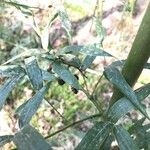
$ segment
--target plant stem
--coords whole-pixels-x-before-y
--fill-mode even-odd
[[[47,102],[58,114],[64,121],[67,121],[67,119],[62,115],[60,113],[51,103],[52,102],[50,102],[47,100],[46,99]]]
[[[146,12],[144,16],[141,24],[135,39],[134,41],[130,52],[124,66],[123,65],[122,73],[124,77],[130,86],[133,87],[137,81],[144,67],[144,66],[148,60],[150,56],[150,2],[147,8]],[[111,100],[110,105],[112,105],[119,99],[124,95],[116,88],[114,88],[114,92]]]
[[[102,116],[100,115],[102,114],[96,114],[92,115],[81,120],[74,122],[59,130],[45,137],[45,139],[47,139],[65,130],[68,129],[68,128],[83,122],[87,120],[92,119],[98,117]]]
[[[103,73],[98,80],[94,87],[91,95],[93,96],[95,91],[96,91],[97,88],[99,83],[100,83],[101,80],[103,76]]]

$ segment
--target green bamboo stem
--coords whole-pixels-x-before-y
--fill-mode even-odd
[[[122,73],[124,77],[130,86],[133,87],[137,81],[142,71],[145,64],[148,60],[150,56],[150,2],[149,4],[146,11],[139,29],[135,39],[134,41],[130,52],[124,66],[123,65]],[[110,105],[112,105],[124,95],[118,90],[118,89],[114,87],[114,90],[113,95],[111,99]]]

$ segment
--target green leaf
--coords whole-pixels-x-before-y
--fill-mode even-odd
[[[145,120],[145,118],[143,118],[135,122],[135,124],[134,124],[130,127],[128,131],[129,131],[130,134],[133,134],[134,138],[135,136],[135,141],[140,149],[149,150],[150,148],[150,142],[149,144],[150,138],[150,133],[149,128],[150,130],[150,124],[143,125],[143,123]]]
[[[122,66],[124,65],[126,60],[120,60],[118,61],[112,62],[111,65],[113,67],[118,67],[116,66],[120,67],[124,67]]]
[[[117,66],[122,68],[126,61],[127,60],[118,60],[120,61],[116,61],[112,63],[111,62],[111,66],[117,67]],[[150,69],[150,63],[146,63],[144,66],[144,69]]]
[[[120,150],[139,150],[139,149],[133,140],[130,136],[130,135],[123,127],[119,126],[115,126],[113,131],[114,133],[114,135],[118,143]]]
[[[136,131],[140,129],[138,128],[141,128],[144,121],[145,121],[145,117],[142,118],[134,123],[129,129],[128,131],[131,135],[132,134],[135,132],[138,132]]]
[[[79,69],[81,65],[81,62],[79,58],[74,56],[70,54],[65,54],[61,57],[60,58],[61,62],[63,62],[63,63],[68,65]]]
[[[0,147],[6,144],[7,143],[11,142],[13,138],[13,135],[3,135],[5,136],[0,136]]]
[[[53,69],[55,73],[57,73],[60,78],[73,87],[79,90],[81,89],[77,79],[76,78],[70,71],[68,68],[62,65],[58,62],[54,62],[52,66]]]
[[[62,26],[66,31],[70,39],[71,39],[71,23],[67,14],[65,11],[66,10],[59,10],[58,13],[60,19],[62,24]]]
[[[24,4],[20,4],[12,1],[4,1],[4,3],[5,3],[12,6],[17,7],[15,8],[21,7],[25,9],[28,9],[33,8],[40,9],[37,7],[29,6]]]
[[[75,150],[99,150],[101,146],[105,140],[108,136],[111,130],[111,126],[113,126],[109,123],[105,122],[106,123],[102,122],[97,122],[99,123],[96,123],[92,129],[90,129],[83,139],[81,141],[77,147],[76,146]]]
[[[54,74],[47,72],[49,71],[42,70],[42,72],[43,80],[52,81],[56,79],[56,76],[55,78]]]
[[[19,117],[21,113],[21,112],[24,108],[25,106],[29,101],[28,99],[27,101],[26,101],[17,108],[15,112]]]
[[[17,147],[18,150],[52,150],[52,148],[50,146],[38,131],[31,126],[27,125],[29,126],[26,126],[19,131],[19,132],[15,134],[13,141]]]
[[[48,53],[43,53],[45,54],[41,54],[41,57],[44,59],[49,60],[47,61],[52,62],[57,58],[55,56]]]
[[[103,26],[102,27],[102,23],[100,19],[101,18],[96,17],[95,20],[96,32],[99,38],[100,43],[102,44],[103,41],[106,35],[106,32]]]
[[[3,65],[5,65],[19,59],[19,60],[23,60],[26,56],[27,57],[35,55],[41,55],[42,52],[38,49],[30,49],[26,50],[26,48],[23,52],[17,55],[16,55],[5,62]]]
[[[48,83],[48,84],[43,87],[43,88],[36,92],[36,94],[24,104],[24,108],[19,109],[22,110],[18,112],[20,113],[19,116],[20,116],[19,119],[19,123],[21,127],[24,126],[29,123],[32,117],[36,112],[40,105],[45,95],[49,88],[49,84],[51,83]]]
[[[7,80],[4,84],[0,89],[0,110],[1,110],[4,104],[6,99],[11,91],[13,90],[16,85],[24,75],[25,74],[20,73],[22,74],[18,74]]]
[[[24,68],[20,67],[21,66],[11,65],[8,65],[4,66],[0,66],[0,77],[11,77],[17,74],[24,73],[25,73],[25,72]]]
[[[97,47],[96,44],[92,44],[94,45],[81,46],[83,45],[77,45],[67,46],[64,48],[59,52],[59,55],[61,55],[65,53],[69,53],[78,54],[78,53],[85,54],[91,56],[96,56],[94,57],[99,56],[108,56],[113,57],[112,55]]]
[[[109,66],[105,68],[104,74],[107,79],[122,92],[130,101],[142,114],[148,118],[149,118],[145,110],[142,105],[138,100],[136,95],[132,89],[126,81],[123,76],[117,68],[110,66]]]
[[[93,62],[95,60],[96,56],[91,56],[87,55],[83,61],[81,67],[82,70],[86,70]]]
[[[32,84],[34,89],[37,90],[41,89],[43,86],[43,81],[42,72],[38,65],[37,60],[36,61],[35,57],[31,56],[33,57],[30,57],[26,59],[25,58],[25,62],[27,73],[27,74]]]
[[[100,150],[110,150],[111,149],[111,145],[113,141],[113,136],[110,134],[103,143],[101,147],[100,146]]]
[[[110,107],[107,113],[108,119],[115,123],[123,116],[129,112],[130,111],[134,109],[135,109],[134,105],[130,102],[128,98],[124,97],[122,98],[116,102],[114,104],[112,107]],[[136,90],[135,93],[137,97],[138,101],[141,101],[145,99],[150,93],[150,84],[148,84]]]
[[[81,62],[79,58],[75,57],[70,60],[68,62],[69,65],[77,68],[80,68],[81,64]]]

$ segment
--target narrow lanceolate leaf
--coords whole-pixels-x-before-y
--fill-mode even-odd
[[[143,125],[141,124],[140,126],[140,122],[137,121],[129,130],[129,133],[134,135],[135,139],[135,141],[140,149],[149,150],[150,148],[150,141],[149,143],[150,139],[150,133],[149,128],[150,130],[150,124]],[[141,121],[143,120],[138,120]]]
[[[145,110],[142,105],[138,100],[136,95],[132,89],[126,81],[121,73],[117,68],[110,66],[109,66],[105,68],[104,74],[107,79],[122,92],[131,102],[140,112],[148,118],[149,118]]]
[[[47,72],[49,71],[41,70],[42,72],[43,80],[52,81],[56,79],[56,76],[55,78],[54,74]]]
[[[72,66],[76,68],[80,68],[81,64],[81,62],[79,58],[75,57],[67,61],[68,65]]]
[[[111,126],[113,126],[109,123],[105,122],[106,123],[102,122],[97,122],[99,123],[96,123],[92,129],[90,129],[83,139],[81,141],[77,147],[76,146],[75,150],[99,150],[101,146],[107,137],[108,137],[111,130]]]
[[[99,38],[100,43],[101,45],[106,35],[106,33],[104,27],[103,28],[101,20],[97,17],[95,19],[96,32]]]
[[[71,66],[72,66],[79,69],[81,65],[81,60],[77,57],[72,56],[74,55],[68,54],[64,54],[62,58],[60,58],[63,63],[68,65]]]
[[[57,73],[60,78],[73,87],[77,89],[80,89],[80,86],[77,79],[76,78],[69,70],[68,68],[62,65],[58,62],[54,62],[52,66],[53,69],[55,73]]]
[[[66,31],[69,37],[71,38],[71,23],[67,14],[65,11],[66,10],[59,10],[58,13],[59,17],[61,21],[62,26]]]
[[[5,65],[19,59],[19,60],[23,60],[26,56],[27,57],[35,55],[40,55],[41,53],[42,52],[38,49],[28,49],[30,50],[26,50],[19,54],[13,57],[6,61],[3,65]]]
[[[37,90],[41,89],[43,85],[43,81],[42,72],[38,65],[37,60],[36,61],[35,57],[30,57],[25,60],[26,68],[27,73],[30,80],[35,90]]]
[[[24,75],[25,74],[20,73],[22,74],[18,74],[9,79],[5,82],[3,86],[1,86],[0,91],[0,110],[1,110],[4,104],[6,99],[11,91],[13,90],[16,85]]]
[[[7,1],[1,1],[5,4],[7,4],[15,7],[19,9],[21,8],[19,7],[25,8],[23,9],[28,9],[33,8],[40,9],[38,7],[34,7],[23,4],[15,3],[17,2]]]
[[[16,109],[15,113],[19,116],[20,116],[21,112],[24,108],[27,103],[30,102],[28,101],[30,100],[26,101]]]
[[[139,129],[143,127],[143,122],[144,122],[146,118],[142,117],[144,118],[142,118],[139,120],[138,120],[130,127],[128,131],[130,134],[134,134],[135,133],[139,130],[141,130]]]
[[[79,53],[91,56],[108,56],[112,57],[112,55],[99,48],[94,44],[93,45],[89,45],[85,46],[79,45],[67,46],[60,51],[59,54],[61,55],[65,53],[68,53],[79,54]]]
[[[100,150],[110,150],[111,149],[111,145],[114,139],[112,135],[110,134],[103,143],[101,147],[100,146]]]
[[[93,62],[95,60],[96,56],[91,56],[87,55],[83,61],[81,67],[82,70],[86,70]]]
[[[52,150],[52,148],[50,146],[45,140],[39,132],[38,134],[38,131],[31,126],[27,125],[29,126],[26,126],[19,131],[19,132],[15,134],[13,141],[17,147],[18,150]]]
[[[120,61],[116,61],[112,63],[111,62],[111,66],[117,67],[121,67],[122,68],[126,61],[127,60],[118,60]],[[144,66],[144,69],[150,69],[150,63],[146,63]]]
[[[5,136],[0,136],[0,147],[7,143],[11,142],[13,138],[13,135],[3,135]]]
[[[25,72],[24,68],[23,68],[19,66],[11,65],[8,65],[4,66],[0,66],[0,77],[11,77],[17,74],[24,73],[25,73]]]
[[[145,125],[143,125],[143,123],[145,120],[145,118],[143,118],[135,122],[135,124],[134,124],[129,128],[128,132],[133,135],[134,135],[134,140],[137,144],[140,149],[149,150],[150,148],[150,141],[149,143],[150,139],[150,130],[149,132],[150,127],[150,123]]]
[[[114,104],[111,108],[110,107],[107,114],[108,116],[108,120],[109,118],[112,122],[116,123],[119,119],[125,115],[130,111],[134,109],[135,109],[134,105],[132,104],[128,98],[124,97],[122,98],[116,102]],[[137,97],[138,101],[141,101],[145,99],[150,93],[150,84],[148,84],[136,90],[135,93]]]
[[[124,128],[120,126],[116,126],[115,128],[114,126],[114,131],[113,129],[115,137],[118,143],[120,150],[139,150],[139,149],[136,144],[130,136],[130,135]]]
[[[28,101],[24,106],[25,107],[20,109],[21,111],[19,115],[20,116],[19,119],[19,123],[21,127],[29,123],[32,117],[36,112],[40,105],[45,95],[48,90],[49,86],[49,82],[48,84],[43,87],[43,88],[36,92],[36,94],[30,99]]]

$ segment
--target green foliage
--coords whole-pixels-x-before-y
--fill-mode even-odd
[[[139,149],[136,144],[135,144],[133,140],[130,136],[130,135],[125,129],[120,126],[115,126],[113,132],[116,138],[119,145],[120,150],[139,150]]]
[[[52,149],[41,134],[30,125],[32,119],[45,99],[62,118],[63,122],[67,117],[67,121],[75,114],[77,110],[83,109],[84,105],[85,104],[89,103],[84,101],[82,102],[77,102],[75,94],[79,91],[83,92],[87,96],[86,100],[89,99],[96,107],[96,112],[99,111],[99,116],[95,115],[98,119],[94,125],[87,133],[75,149],[78,150],[91,150],[108,149],[111,147],[111,143],[116,139],[120,150],[137,150],[140,148],[144,148],[148,150],[150,146],[147,139],[150,139],[149,129],[149,124],[143,125],[143,120],[139,120],[127,131],[120,125],[116,125],[116,122],[122,117],[132,110],[137,109],[149,120],[149,117],[141,101],[145,99],[150,93],[150,84],[145,85],[137,90],[133,91],[132,87],[128,84],[121,72],[117,67],[124,65],[125,61],[121,61],[115,62],[104,68],[104,72],[102,74],[124,95],[111,106],[107,109],[102,107],[100,103],[97,94],[95,97],[97,87],[100,82],[102,75],[96,84],[91,86],[89,90],[86,83],[88,79],[86,70],[90,67],[97,56],[108,57],[114,57],[101,48],[104,37],[104,31],[100,23],[97,19],[96,24],[96,30],[100,39],[99,43],[95,43],[90,45],[68,45],[59,50],[48,49],[48,34],[45,32],[42,33],[37,31],[37,33],[40,38],[43,49],[39,48],[22,48],[24,51],[4,62],[0,67],[0,77],[7,78],[6,80],[0,89],[0,110],[2,109],[5,102],[12,90],[16,87],[19,82],[23,81],[28,84],[31,83],[34,93],[31,98],[28,99],[19,106],[16,110],[16,114],[18,115],[19,125],[19,132],[13,135],[5,135],[0,137],[0,145],[4,145],[8,142],[13,141],[19,150],[40,150],[42,149],[47,150]],[[58,16],[61,21],[62,26],[67,32],[71,44],[71,24],[67,15],[64,9],[57,10],[57,13],[53,16],[48,25],[43,31],[47,31],[51,24]],[[52,92],[60,98],[60,102],[57,103],[63,103],[63,98],[66,99],[66,109],[64,113],[65,117],[60,114],[57,110],[50,102],[47,97],[49,96],[53,98],[53,93],[49,93]],[[15,7],[28,15],[32,15],[30,9],[37,9],[37,8],[24,5],[9,1],[3,1],[4,3]],[[82,77],[83,83],[82,83],[76,74],[77,73]],[[145,68],[149,70],[149,63],[145,64]],[[72,92],[71,97],[67,92]],[[56,81],[60,84],[56,87]],[[77,123],[87,120],[85,119],[77,122]],[[136,136],[135,140],[130,136]],[[61,129],[61,132],[67,128],[68,127]],[[71,124],[69,127],[73,126],[75,124]],[[145,138],[144,142],[140,141]],[[52,67],[48,69],[48,65]],[[84,59],[81,58],[84,54]],[[90,103],[89,107],[93,106]],[[70,91],[67,89],[71,88]],[[23,9],[28,11],[21,10]]]
[[[0,146],[2,146],[7,143],[11,142],[14,136],[12,135],[3,135],[5,136],[0,136]]]
[[[86,70],[86,69],[90,67],[88,66],[92,66],[91,65],[95,59],[96,57],[97,56],[93,56],[87,55],[83,61],[81,67],[82,70]]]
[[[122,98],[115,103],[112,107],[110,107],[107,115],[109,119],[113,122],[117,122],[120,118],[135,108],[133,104],[125,97]],[[150,84],[148,84],[135,91],[135,93],[139,102],[145,99],[150,93]]]
[[[111,129],[111,125],[112,126],[110,123],[104,122],[106,123],[102,122],[97,122],[99,123],[96,123],[92,129],[90,129],[86,135],[75,149],[76,150],[89,150],[93,149],[95,150],[99,150],[104,141],[108,136]]]
[[[67,69],[64,65],[63,67],[59,62],[54,62],[52,66],[53,69],[55,73],[57,73],[59,77],[69,84],[70,85],[79,90],[80,89],[81,89],[79,85],[78,81],[74,75],[68,70],[68,67]]]
[[[110,67],[105,68],[104,74],[106,78],[118,88],[130,101],[138,110],[148,118],[149,118],[148,115],[147,115],[145,110],[138,100],[137,97],[132,89],[128,84],[122,75],[117,68],[109,66]]]
[[[92,44],[94,45],[89,45],[85,46],[87,45],[84,46],[80,45],[76,46],[76,45],[71,46],[67,46],[60,51],[61,52],[57,54],[59,55],[71,53],[74,54],[79,54],[79,53],[91,56],[108,56],[112,57],[112,55],[97,47],[97,44]]]
[[[18,111],[19,117],[19,122],[21,127],[29,123],[32,117],[36,112],[43,99],[45,94],[48,90],[49,86],[49,83],[47,84],[36,93],[32,98],[27,101],[29,102],[25,102],[25,106],[23,103],[23,108],[21,105],[22,110],[21,108],[19,112]]]
[[[149,144],[150,136],[150,131],[148,131],[150,127],[150,123],[145,125],[143,125],[143,123],[145,120],[145,118],[143,118],[139,120],[129,128],[129,133],[134,135],[135,137],[135,141],[140,149],[142,149],[142,148],[146,150],[148,150],[150,147],[150,142]]]
[[[30,57],[27,59],[25,59],[26,70],[30,80],[32,84],[34,89],[37,90],[41,89],[43,86],[43,79],[41,69],[40,69],[36,60],[35,57]]]
[[[18,74],[7,80],[4,84],[0,89],[0,111],[2,109],[3,105],[5,102],[5,101],[9,94],[20,80],[22,76],[23,78],[24,74],[20,74],[22,73]]]
[[[32,126],[28,125],[26,126],[19,131],[19,132],[15,134],[13,140],[16,145],[18,149],[25,150],[29,149],[36,150],[42,150],[40,149],[48,150],[52,150],[52,148],[50,146],[45,140],[42,136],[42,135],[37,132],[37,130],[35,130]]]

